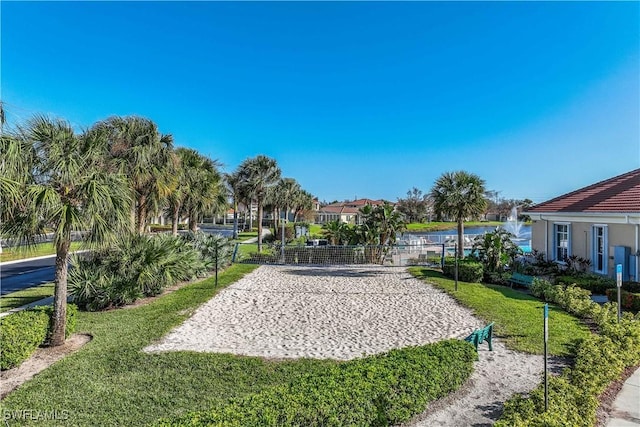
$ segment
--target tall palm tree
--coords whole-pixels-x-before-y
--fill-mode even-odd
[[[487,206],[487,202],[485,196],[485,182],[477,175],[463,171],[456,171],[443,173],[436,181],[430,193],[434,203],[434,210],[438,216],[447,216],[454,219],[457,223],[458,237],[458,256],[462,258],[464,254],[463,241],[464,243],[464,220],[468,218],[476,218],[483,214]]]
[[[301,190],[295,200],[293,205],[294,211],[294,222],[297,222],[300,214],[306,211],[310,211],[313,206],[313,199],[314,199],[313,195],[305,190]]]
[[[237,170],[234,172],[229,174],[225,174],[225,179],[227,186],[228,192],[232,199],[233,207],[233,239],[238,239],[238,205],[241,200],[242,196],[242,183],[240,175]]]
[[[285,211],[285,220],[291,210],[295,204],[298,197],[302,190],[300,185],[294,178],[282,178],[271,188],[273,196],[273,203],[276,211],[283,210]]]
[[[116,116],[105,120],[95,125],[93,131],[100,133],[107,133],[109,137],[109,153],[124,174],[128,177],[135,202],[132,214],[132,228],[140,234],[145,231],[149,213],[157,209],[171,193],[175,187],[177,161],[173,148],[173,136],[160,133],[156,124],[148,119],[135,116],[120,117]]]
[[[245,159],[239,167],[239,171],[241,175],[241,180],[245,183],[249,194],[257,201],[258,215],[258,252],[262,252],[262,223],[264,203],[266,194],[268,188],[275,184],[280,177],[281,173],[280,169],[277,164],[276,160],[263,155],[259,155],[254,158]]]
[[[68,122],[43,116],[36,116],[20,129],[16,137],[28,157],[19,159],[14,156],[21,150],[11,150],[2,169],[20,175],[21,195],[18,200],[5,199],[10,203],[4,208],[13,214],[4,218],[2,229],[3,234],[23,243],[33,244],[36,236],[44,233],[46,228],[53,228],[56,253],[55,270],[55,287],[51,342],[52,347],[64,344],[65,338],[67,291],[67,273],[72,232],[82,231],[88,243],[95,247],[109,243],[127,228],[131,201],[129,187],[125,176],[109,170],[107,160],[107,143],[97,133],[87,132],[77,136]]]
[[[218,163],[210,158],[202,155],[195,150],[186,148],[179,148],[177,151],[181,161],[182,177],[184,178],[180,184],[181,189],[184,195],[182,202],[182,210],[189,219],[189,229],[194,233],[197,229],[197,223],[199,219],[206,211],[213,210],[226,205],[226,193],[224,189],[224,181],[222,176],[218,169]]]

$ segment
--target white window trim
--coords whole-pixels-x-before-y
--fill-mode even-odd
[[[593,224],[591,228],[592,236],[591,240],[592,242],[592,249],[591,253],[592,257],[592,268],[594,273],[599,274],[608,274],[608,224]],[[603,270],[596,270],[596,240],[595,229],[598,228],[603,228]]]
[[[562,265],[566,265],[566,261],[557,259],[557,248],[558,250],[557,241],[557,230],[556,226],[561,225],[567,225],[567,257],[571,256],[572,252],[571,247],[572,243],[571,232],[571,222],[553,222],[552,233],[553,233],[552,238],[553,261],[557,263]]]

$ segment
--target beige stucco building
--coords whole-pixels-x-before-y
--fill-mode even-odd
[[[525,212],[532,220],[532,248],[545,254],[547,259],[562,263],[566,257],[574,255],[591,261],[591,270],[595,273],[614,277],[617,263],[623,266],[623,280],[640,281],[640,168],[561,196],[537,205]]]

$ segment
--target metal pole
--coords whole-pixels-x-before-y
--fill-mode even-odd
[[[455,266],[455,291],[459,290],[458,289],[458,258],[457,243],[455,243],[454,246]]]
[[[218,242],[216,242],[215,247],[215,286],[217,289],[218,283]]]
[[[617,311],[618,323],[620,322],[621,318],[621,297],[622,275],[622,264],[618,264],[617,263],[616,268],[617,302]]]
[[[284,264],[285,260],[285,242],[286,244],[285,235],[285,225],[286,209],[283,216],[282,225],[282,234],[281,238],[282,244],[281,253],[282,261]]]
[[[548,374],[547,370],[548,362],[548,350],[547,346],[548,338],[548,304],[545,304],[544,307],[544,386],[545,408],[545,412],[548,411]]]

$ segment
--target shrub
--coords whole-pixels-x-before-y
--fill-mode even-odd
[[[565,275],[556,277],[555,283],[561,285],[573,285],[590,291],[594,294],[605,294],[606,290],[610,288],[614,288],[616,284],[614,280],[607,277],[594,274],[579,274],[575,275]]]
[[[482,264],[476,261],[466,259],[458,260],[458,279],[461,281],[473,283],[479,283],[483,280],[484,270]],[[446,257],[445,260],[443,270],[444,275],[451,278],[455,278],[455,259],[452,257]]]
[[[160,294],[164,288],[173,285],[181,280],[187,280],[202,274],[216,262],[211,259],[211,245],[218,242],[217,237],[178,237],[167,234],[152,236],[126,236],[113,248],[100,252],[95,252],[88,256],[74,258],[74,266],[69,275],[69,285],[70,293],[81,308],[92,311],[129,304],[143,296],[152,296]],[[227,252],[223,252],[223,260],[229,256]]]
[[[634,316],[626,312],[620,322],[617,321],[617,306],[609,303],[601,306],[590,300],[589,291],[573,286],[553,285],[547,281],[535,278],[531,287],[532,294],[560,305],[568,311],[584,318],[591,318],[597,325],[601,335],[592,335],[578,344],[574,367],[570,370],[566,370],[560,378],[550,378],[549,411],[544,412],[544,385],[540,385],[527,396],[516,396],[505,403],[505,409],[501,418],[495,425],[500,427],[511,426],[592,426],[595,422],[599,395],[615,380],[619,378],[625,368],[637,365],[640,361],[640,313]]]
[[[640,312],[640,293],[634,293],[621,289],[621,306],[626,309],[631,311]],[[617,288],[612,289],[608,289],[606,293],[609,300],[617,303]]]
[[[425,409],[427,403],[445,395],[460,387],[471,374],[476,353],[470,344],[457,340],[450,340],[428,345],[391,350],[387,353],[337,364],[328,369],[322,374],[307,374],[286,385],[273,387],[260,392],[231,400],[227,405],[206,411],[189,414],[184,417],[160,420],[159,425],[166,426],[236,425],[257,426],[335,426],[358,425],[381,426],[394,425],[407,420]]]
[[[0,369],[3,370],[9,369],[19,365],[31,355],[38,347],[46,342],[50,334],[50,318],[53,310],[51,306],[46,307],[38,307],[18,312],[4,317],[0,319],[0,340],[2,344],[0,355]],[[75,329],[75,317],[78,309],[73,305],[69,303],[67,310],[66,336],[72,334]]]

